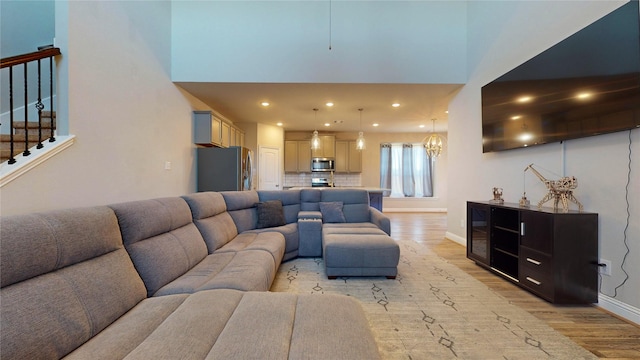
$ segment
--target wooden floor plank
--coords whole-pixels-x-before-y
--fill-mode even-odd
[[[640,359],[640,327],[622,320],[595,306],[555,306],[478,266],[472,261],[466,258],[466,247],[445,238],[447,223],[446,213],[385,213],[391,220],[391,236],[396,239],[412,240],[426,245],[435,253],[483,283],[494,291],[547,324],[597,356],[604,359]]]

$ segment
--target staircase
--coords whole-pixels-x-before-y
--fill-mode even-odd
[[[56,116],[54,110],[54,57],[61,55],[60,49],[50,45],[38,47],[38,51],[0,59],[0,68],[2,72],[4,86],[5,75],[8,80],[8,90],[2,92],[2,104],[8,104],[8,108],[0,110],[3,115],[8,114],[9,120],[3,131],[11,132],[8,134],[0,134],[0,162],[12,165],[17,162],[16,158],[21,154],[25,157],[29,157],[32,148],[43,149],[43,141],[55,142]],[[15,121],[17,110],[20,106],[13,101],[23,103],[24,115],[24,121]],[[33,114],[32,110],[37,110],[36,121],[29,121],[29,113]],[[25,94],[21,99],[18,94]],[[28,91],[35,88],[38,92],[32,91]]]
[[[35,147],[41,148],[40,143],[47,141],[51,142],[55,141],[56,115],[55,111],[42,111],[41,116],[41,129],[38,121],[15,121],[13,128],[13,157],[24,153],[26,149],[31,149]],[[12,158],[11,149],[11,134],[0,134],[0,162],[4,162]]]

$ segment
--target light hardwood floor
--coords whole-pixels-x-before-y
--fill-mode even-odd
[[[600,358],[611,359],[640,359],[640,327],[620,319],[594,306],[559,306],[553,305],[537,297],[476,265],[473,261],[466,258],[466,250],[464,246],[445,238],[446,226],[446,213],[385,213],[391,220],[392,237],[399,240],[411,240],[425,244],[435,253],[469,274],[523,309],[545,322],[550,326]]]

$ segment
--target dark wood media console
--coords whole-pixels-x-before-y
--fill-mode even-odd
[[[534,206],[527,208],[521,207],[517,204],[494,204],[487,202],[467,202],[467,257],[480,265],[548,301],[559,304],[589,304],[598,302],[597,278],[598,274],[598,214],[574,211],[563,212],[545,208],[539,209]]]

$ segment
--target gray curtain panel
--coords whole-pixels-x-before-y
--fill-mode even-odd
[[[424,191],[424,197],[433,197],[433,162],[432,157],[426,156],[422,159],[424,160],[423,166],[425,170],[423,173],[424,179],[423,177]]]
[[[380,150],[380,187],[384,189],[391,189],[391,144],[387,143],[382,143]],[[384,191],[382,195],[387,197],[390,195],[391,191]]]
[[[413,146],[410,144],[403,144],[402,155],[403,188],[403,192],[405,197],[415,197],[415,183],[413,173]]]

